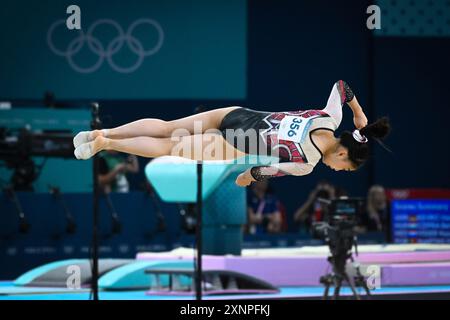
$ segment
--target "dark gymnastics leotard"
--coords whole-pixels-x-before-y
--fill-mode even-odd
[[[340,80],[333,87],[325,108],[321,110],[311,110],[280,112],[264,112],[242,107],[232,111],[225,116],[219,128],[225,140],[239,150],[249,154],[257,154],[276,155],[279,159],[279,163],[271,166],[256,166],[251,169],[252,176],[259,181],[271,177],[287,175],[304,175],[310,173],[323,156],[311,138],[313,132],[320,129],[335,131],[338,127],[342,119],[342,108],[343,104],[352,100],[354,95],[349,86],[344,81]],[[253,141],[250,137],[256,137]]]

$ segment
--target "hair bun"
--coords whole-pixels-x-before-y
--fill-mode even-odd
[[[382,117],[374,122],[374,123],[369,124],[360,130],[360,133],[365,136],[369,138],[371,137],[378,138],[385,138],[390,132],[391,127],[390,124],[389,119],[386,117]]]

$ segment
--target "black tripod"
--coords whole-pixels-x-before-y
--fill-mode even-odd
[[[369,299],[370,297],[370,291],[363,275],[361,274],[359,266],[355,266],[356,275],[351,278],[346,271],[346,265],[348,260],[354,262],[351,251],[354,244],[356,248],[356,240],[354,236],[345,236],[341,235],[338,228],[337,234],[338,235],[332,243],[329,238],[326,239],[332,255],[327,258],[332,267],[332,272],[321,277],[319,282],[325,285],[325,289],[323,297],[325,300],[329,300],[329,291],[331,286],[334,286],[333,300],[339,299],[342,285],[344,281],[349,285],[355,299],[361,301],[361,297],[356,289],[358,287],[362,287],[365,291]]]
[[[4,188],[4,192],[8,197],[14,204],[17,211],[18,216],[19,220],[19,232],[23,234],[24,234],[28,233],[31,227],[26,218],[20,202],[17,197],[16,193],[13,187],[11,186],[7,186],[9,187]]]

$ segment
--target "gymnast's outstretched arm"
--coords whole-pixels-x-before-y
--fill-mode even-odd
[[[367,125],[367,119],[364,113],[362,108],[353,92],[347,83],[342,80],[338,80],[333,86],[332,90],[328,99],[326,107],[323,110],[333,118],[336,122],[337,126],[339,126],[342,120],[342,106],[346,103],[351,109],[353,113],[353,118],[356,129],[360,129]]]
[[[255,181],[260,181],[268,179],[274,177],[279,177],[288,175],[292,175],[299,176],[306,175],[312,172],[314,166],[306,163],[301,163],[287,162],[285,163],[279,163],[271,165],[265,166],[256,166],[249,169],[239,175],[236,181],[239,186],[246,186]]]

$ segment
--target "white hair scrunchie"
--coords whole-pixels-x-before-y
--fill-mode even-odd
[[[358,129],[355,129],[352,134],[354,139],[358,142],[361,143],[367,143],[368,141],[367,137],[363,136]]]

